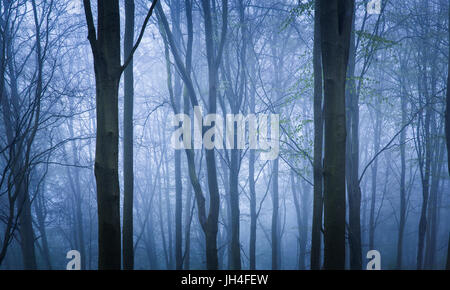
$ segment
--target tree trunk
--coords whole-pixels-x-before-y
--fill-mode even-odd
[[[123,235],[122,239],[123,247],[123,270],[132,270],[134,267],[133,230],[133,193],[134,189],[133,150],[133,114],[134,92],[133,58],[124,71],[124,94],[123,139],[123,166],[124,190],[123,213]],[[124,54],[125,58],[129,57],[133,48],[134,38],[134,21],[135,7],[134,0],[125,0],[125,24],[124,47]]]
[[[217,179],[216,164],[214,149],[206,150],[206,161],[208,177],[209,197],[209,212],[206,216],[205,197],[198,179],[195,167],[194,153],[193,149],[186,149],[187,160],[190,180],[194,190],[198,206],[197,210],[200,224],[205,234],[207,268],[210,270],[218,270],[217,242],[218,222],[220,203],[220,198]],[[207,53],[208,67],[209,99],[209,103],[208,114],[216,114],[218,71],[223,50],[223,47],[227,31],[228,7],[227,1],[222,0],[222,28],[220,42],[216,55],[213,45],[213,39],[212,13],[209,0],[202,0],[202,6],[204,14],[205,28],[205,40]],[[197,96],[190,76],[191,54],[192,37],[188,41],[188,53],[186,53],[186,65],[183,64],[168,23],[161,5],[158,1],[157,9],[159,16],[164,28],[176,65],[187,90],[192,106],[198,106]],[[192,16],[191,15],[192,7],[190,2],[186,1],[186,7],[188,26],[188,35],[192,36]]]
[[[120,194],[118,172],[118,138],[119,134],[118,123],[118,91],[121,74],[129,62],[143,35],[144,30],[158,0],[153,1],[145,20],[137,42],[122,66],[120,62],[121,57],[120,36],[120,12],[118,0],[112,0],[107,2],[101,1],[97,2],[98,23],[97,32],[95,27],[90,0],[83,0],[84,11],[88,28],[88,37],[93,55],[96,86],[96,111],[97,123],[95,166],[94,170],[97,188],[98,232],[98,269],[121,269],[121,239],[120,216]]]
[[[273,162],[272,175],[273,180],[272,187],[272,220],[271,231],[272,253],[272,270],[279,270],[279,256],[278,258],[279,250],[279,230],[278,226],[279,204],[278,181],[278,172],[279,158],[276,158]]]
[[[376,222],[375,211],[377,188],[377,184],[378,162],[378,158],[376,158],[373,163],[372,168],[372,187],[370,207],[369,228],[369,250],[374,250],[374,245]],[[379,102],[377,102],[375,108],[375,115],[374,139],[374,154],[378,153],[380,149],[380,142],[382,122]]]
[[[174,159],[175,177],[175,267],[177,270],[181,270],[183,266],[182,255],[182,186],[181,161],[181,151],[176,149],[174,153],[175,157]],[[181,41],[183,36],[181,32],[180,15],[181,9],[180,5],[181,5],[180,1],[173,1],[171,4],[171,15],[174,35],[177,47],[181,48]],[[178,73],[174,73],[174,87],[173,94],[174,104],[178,112],[181,110],[181,98],[182,90],[180,77]],[[189,212],[189,208],[185,209]]]
[[[448,65],[447,87],[446,100],[445,121],[445,132],[446,138],[447,158],[447,162],[448,172],[450,175],[450,59]],[[449,235],[448,245],[447,258],[446,269],[450,271],[450,233]],[[449,11],[449,15],[448,19],[449,29],[448,28],[449,34],[448,38],[450,42],[450,8]],[[450,45],[449,47],[449,56],[450,54]]]
[[[293,170],[291,170],[290,177],[291,186],[296,214],[297,222],[298,234],[298,238],[297,236],[299,250],[298,265],[300,270],[306,270],[305,263],[306,252],[307,230],[307,210],[308,206],[306,196],[307,198],[306,192],[299,194],[296,192],[296,188],[299,188],[299,184],[295,181],[295,174]]]
[[[206,153],[207,176],[210,200],[209,212],[205,228],[207,270],[218,270],[217,242],[218,222],[220,203],[220,198],[217,177],[215,154],[214,149],[205,149]],[[208,114],[216,114],[217,97],[218,70],[222,54],[223,47],[226,34],[227,24],[227,18],[228,8],[226,0],[222,0],[223,8],[223,12],[222,35],[218,50],[219,52],[215,53],[213,43],[214,43],[212,18],[211,14],[217,11],[211,11],[210,0],[201,0],[204,15],[205,35],[206,49],[208,64],[209,103]]]
[[[95,173],[97,188],[98,225],[98,269],[121,269],[121,242],[120,219],[120,197],[118,173],[118,90],[121,72],[120,57],[120,29],[119,0],[113,0],[106,3],[98,0],[98,39],[95,39],[95,30],[93,24],[90,1],[84,0],[84,4],[89,27],[89,34],[88,38],[91,42],[94,58],[94,66],[96,82],[96,100],[97,130],[95,164]]]
[[[231,257],[230,270],[241,270],[240,245],[239,236],[240,226],[239,193],[238,185],[239,165],[240,149],[232,149],[231,152],[230,184],[230,198],[231,220]],[[237,141],[237,127],[235,124],[234,140]]]
[[[313,168],[314,188],[313,211],[311,250],[311,255],[310,259],[311,263],[311,269],[316,270],[320,269],[321,263],[321,249],[322,227],[323,201],[323,175],[322,161],[323,153],[323,130],[322,101],[323,97],[322,90],[322,75],[321,52],[320,27],[320,1],[315,1],[314,24],[314,43],[313,52],[314,74],[314,147]]]
[[[36,198],[34,205],[35,210],[36,214],[36,218],[39,231],[41,236],[42,246],[42,253],[46,266],[48,270],[52,270],[51,257],[45,224],[46,213],[44,191],[43,193],[43,189]],[[45,182],[42,186],[42,188],[45,188]]]
[[[185,243],[184,256],[184,260],[182,257],[182,261],[184,262],[184,270],[189,270],[190,268],[190,233],[192,220],[191,211],[192,190],[191,186],[188,186],[187,191],[186,203],[185,210]]]
[[[324,108],[325,130],[324,178],[324,269],[345,269],[345,218],[346,214],[345,185],[346,127],[345,102],[345,91],[346,75],[349,53],[350,38],[354,5],[354,0],[339,1],[320,0],[320,18],[322,58],[324,77]]]
[[[406,193],[406,146],[406,130],[402,130],[400,134],[400,154],[401,162],[400,185],[400,203],[399,224],[397,246],[397,252],[396,269],[402,269],[403,245],[403,241],[404,233],[406,222],[406,210],[407,206]],[[406,125],[407,119],[407,106],[406,93],[404,89],[404,84],[402,84],[401,104],[402,116],[402,126]]]
[[[255,160],[256,158],[254,149],[249,149],[249,180],[250,202],[250,232],[249,251],[250,263],[249,267],[251,271],[256,269],[256,237],[257,223],[256,200],[255,175]],[[250,94],[249,106],[249,110],[251,114],[255,114],[255,91],[252,86],[252,90]]]
[[[361,228],[360,216],[361,202],[361,191],[359,183],[359,95],[357,91],[355,80],[356,53],[355,34],[354,30],[355,26],[355,17],[353,16],[348,68],[347,74],[348,78],[346,85],[347,109],[347,130],[348,134],[347,151],[347,173],[348,202],[349,218],[349,226],[348,230],[350,257],[350,269],[355,270],[362,270]]]
[[[424,264],[425,268],[430,270],[433,269],[435,262],[437,237],[439,225],[438,220],[438,195],[442,173],[443,166],[443,162],[440,161],[444,159],[445,144],[438,141],[441,141],[437,137],[434,147],[436,152],[431,171],[432,178],[430,190],[430,200],[428,210],[428,227],[426,241],[425,257]],[[435,120],[433,120],[433,136],[442,136],[442,126],[439,131],[437,131],[436,124]]]
[[[81,257],[81,269],[84,270],[86,269],[86,255],[84,235],[83,217],[82,206],[81,185],[81,181],[78,168],[72,168],[67,167],[67,173],[69,181],[69,184],[72,190],[74,199],[75,207],[75,213],[77,240]],[[73,164],[79,165],[79,158],[77,149],[76,145],[76,141],[73,141],[71,145],[73,158]],[[73,127],[73,120],[71,119],[68,124],[69,133],[71,138],[75,138]],[[70,105],[72,106],[72,102]]]

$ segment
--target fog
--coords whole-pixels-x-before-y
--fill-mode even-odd
[[[0,9],[0,269],[64,269],[75,258],[79,269],[262,269],[365,269],[373,257],[368,251],[378,250],[381,269],[446,269],[450,227],[449,163],[445,107],[450,105],[449,75],[449,0],[384,0],[379,1],[153,0],[75,1],[53,0],[1,0]]]

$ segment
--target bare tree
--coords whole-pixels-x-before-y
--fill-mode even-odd
[[[118,121],[119,117],[118,110],[118,91],[121,74],[131,61],[134,53],[143,37],[146,25],[158,0],[153,1],[142,27],[137,41],[129,53],[123,65],[121,64],[119,0],[107,2],[97,0],[98,22],[97,32],[94,23],[90,0],[83,0],[88,30],[88,39],[90,43],[94,60],[94,68],[96,80],[97,120],[97,128],[95,174],[97,185],[99,256],[98,269],[121,269],[121,242],[120,219],[120,195],[118,173],[118,140],[119,134]]]

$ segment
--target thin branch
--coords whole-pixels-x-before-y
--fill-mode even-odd
[[[126,60],[122,66],[120,72],[123,72],[128,65],[131,61],[135,52],[137,49],[143,37],[145,30],[146,27],[149,20],[152,15],[154,9],[156,5],[158,0],[153,0],[151,6],[149,10],[142,26],[141,29],[139,36],[136,42]]]

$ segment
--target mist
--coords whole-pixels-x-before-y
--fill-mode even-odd
[[[109,1],[1,0],[0,9],[0,269],[46,269],[245,270],[307,270],[328,269],[439,270],[448,267],[450,220],[449,138],[450,128],[449,49],[449,0],[359,1],[267,0],[113,0]]]

